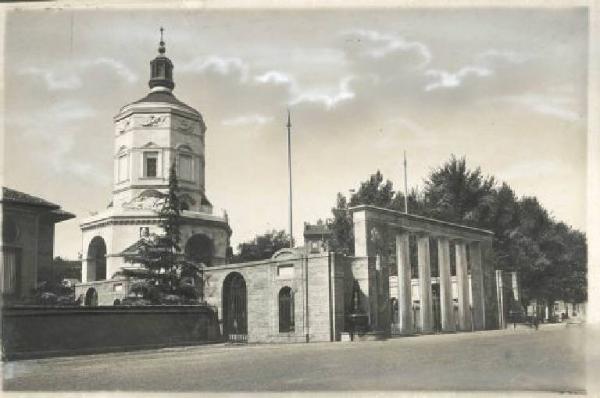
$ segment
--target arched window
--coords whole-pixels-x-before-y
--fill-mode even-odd
[[[290,287],[283,287],[280,291],[278,296],[279,308],[279,333],[294,332],[294,302],[293,293]]]

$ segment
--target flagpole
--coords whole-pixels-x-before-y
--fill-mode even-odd
[[[291,123],[290,112],[288,108],[288,119],[287,123],[288,141],[288,163],[289,185],[289,221],[290,243],[290,248],[293,248],[293,219],[292,196],[292,179],[291,156]]]
[[[407,178],[407,165],[406,154],[406,150],[404,150],[404,201],[405,213],[408,214],[408,197]]]

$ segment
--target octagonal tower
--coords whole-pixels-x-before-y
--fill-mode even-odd
[[[112,201],[106,211],[83,220],[81,227],[83,234],[83,282],[107,279],[125,265],[121,253],[140,239],[143,234],[151,233],[162,234],[159,224],[158,212],[162,206],[164,194],[168,191],[169,169],[173,163],[176,167],[182,208],[181,245],[189,259],[207,265],[224,264],[231,232],[226,213],[215,211],[206,194],[205,185],[205,138],[206,126],[200,113],[195,109],[178,100],[174,95],[173,64],[167,56],[161,29],[161,39],[157,56],[150,63],[150,92],[142,99],[123,106],[114,118],[114,177]]]

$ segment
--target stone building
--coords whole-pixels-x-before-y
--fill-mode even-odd
[[[1,290],[4,300],[19,300],[30,295],[40,281],[52,281],[53,273],[54,227],[56,223],[73,218],[74,215],[61,209],[59,205],[47,201],[41,198],[26,194],[9,188],[3,187],[0,200],[2,223],[1,266],[2,271]]]
[[[304,222],[304,234],[303,232],[305,250],[312,254],[329,251],[332,233],[328,225],[321,222],[313,225]]]
[[[175,163],[179,186],[182,215],[181,234],[181,243],[187,257],[191,260],[208,265],[220,265],[225,263],[231,233],[226,212],[215,210],[207,197],[205,183],[205,142],[206,126],[200,113],[174,96],[173,63],[165,55],[165,44],[161,38],[158,54],[150,63],[149,93],[141,99],[123,106],[114,118],[114,180],[112,198],[106,210],[85,219],[81,222],[83,263],[82,268],[82,281],[87,288],[100,284],[94,282],[109,279],[125,265],[122,252],[136,242],[145,233],[161,234],[158,214],[168,188],[169,168]]]
[[[363,315],[367,321],[365,337],[372,338],[420,333],[449,332],[491,329],[499,327],[501,318],[495,276],[490,260],[492,232],[371,206],[358,206],[350,209],[354,221],[355,255],[351,256],[325,251],[313,253],[305,248],[283,249],[268,260],[212,267],[205,270],[205,297],[208,303],[217,307],[222,321],[222,333],[231,340],[246,340],[252,342],[284,342],[337,341],[353,330],[352,315]],[[432,252],[436,255],[437,275],[432,278],[431,267]],[[414,236],[417,241],[416,251],[411,253],[409,239]],[[414,265],[418,270],[416,278],[410,273]],[[451,262],[455,264],[455,272],[451,272]],[[416,263],[411,265],[411,258],[417,258]]]

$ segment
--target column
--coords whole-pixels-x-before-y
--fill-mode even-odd
[[[469,302],[469,284],[467,264],[467,260],[466,243],[461,241],[456,241],[456,270],[458,297],[458,313],[459,329],[463,331],[471,331],[471,318]]]
[[[503,286],[503,270],[495,270],[496,287],[497,305],[498,311],[497,316],[498,314],[498,326],[501,330],[506,327],[504,316],[504,309]],[[537,301],[536,304],[537,307]]]
[[[450,267],[450,248],[448,238],[444,237],[440,237],[437,239],[438,249],[438,263],[440,286],[441,321],[442,331],[447,332],[455,331],[454,310],[454,306],[452,296],[452,289]]]
[[[366,216],[366,211],[352,212],[354,237],[355,255],[357,257],[364,257],[373,255],[372,250],[370,250],[369,243],[368,228]]]
[[[479,242],[473,242],[469,244],[471,264],[471,277],[472,297],[473,317],[472,321],[474,330],[485,330],[485,301],[482,262],[481,246]]]
[[[422,331],[424,333],[428,333],[433,331],[433,319],[431,281],[430,260],[429,239],[429,235],[420,235],[417,240],[418,252],[419,294],[420,292],[420,316]]]
[[[398,301],[398,317],[400,325],[400,331],[404,334],[413,334],[412,312],[411,281],[411,271],[409,251],[409,233],[406,231],[396,234],[396,252],[398,287],[397,297]]]
[[[520,304],[519,291],[518,282],[517,271],[511,272],[512,287],[513,297],[516,302]]]

